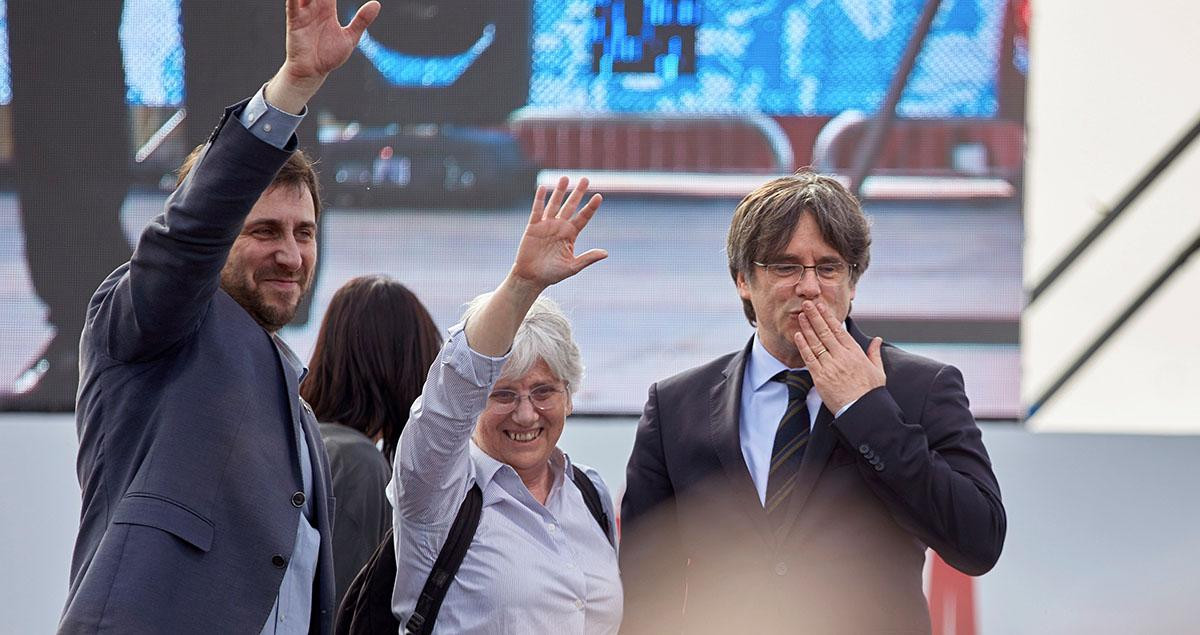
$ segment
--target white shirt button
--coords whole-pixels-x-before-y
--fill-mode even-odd
[[[548,531],[552,533],[556,531],[557,529],[557,525],[553,523],[547,523],[547,527]]]
[[[577,599],[574,604],[575,608],[578,610],[582,610],[584,607],[584,601],[580,599]]]

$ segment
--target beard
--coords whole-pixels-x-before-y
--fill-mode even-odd
[[[293,302],[264,290],[262,286],[255,286],[250,280],[227,267],[222,273],[221,286],[234,300],[246,310],[257,323],[269,332],[274,333],[287,324],[293,319],[304,296],[308,292],[312,274],[302,274],[298,281],[300,290]],[[291,278],[296,274],[287,274],[274,269],[266,269],[254,272],[251,279],[255,282],[271,278]]]

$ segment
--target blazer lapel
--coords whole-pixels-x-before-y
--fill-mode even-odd
[[[290,432],[303,432],[303,420],[298,392],[299,378],[294,368],[278,345],[273,336],[269,336],[285,378],[286,398],[289,408],[288,413],[290,417],[289,424]],[[292,434],[288,434],[293,439],[292,450],[292,467],[297,483],[302,483],[302,478],[299,454],[300,446],[300,440]],[[309,443],[311,448],[311,439],[306,439]]]
[[[733,500],[749,516],[756,531],[768,545],[774,542],[766,514],[762,506],[741,450],[740,437],[740,413],[743,376],[753,338],[745,348],[733,358],[722,372],[723,376],[712,389],[710,396],[711,407],[710,428],[713,445],[723,467]]]

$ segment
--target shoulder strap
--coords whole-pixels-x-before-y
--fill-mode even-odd
[[[414,612],[405,625],[405,634],[430,634],[448,589],[463,561],[478,527],[482,506],[482,492],[476,483],[467,494],[422,590]],[[599,493],[591,479],[579,468],[574,465],[572,479],[582,494],[586,506],[611,544],[614,539],[609,533],[609,521],[601,502]]]
[[[583,496],[584,502],[609,542],[613,545],[613,536],[609,533],[610,523],[601,501],[599,493],[594,484],[585,472],[577,466],[572,465],[573,471],[572,479]]]
[[[462,563],[478,527],[482,508],[482,493],[477,483],[473,484],[460,507],[453,524],[424,585],[413,613],[405,625],[405,634],[431,634],[439,611],[449,587]]]

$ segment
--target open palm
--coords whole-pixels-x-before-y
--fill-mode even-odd
[[[603,198],[598,194],[593,195],[583,208],[576,210],[587,190],[588,179],[582,178],[564,201],[569,182],[566,177],[562,177],[546,201],[546,186],[539,186],[536,192],[529,221],[521,241],[513,267],[513,275],[543,288],[556,283],[607,257],[607,252],[601,249],[592,249],[577,256],[574,252],[576,238],[599,208]]]
[[[296,78],[323,77],[342,65],[354,50],[363,32],[379,13],[380,5],[376,0],[372,0],[362,5],[348,26],[342,27],[337,17],[337,0],[287,0],[287,15],[288,27],[286,45],[289,72]]]

